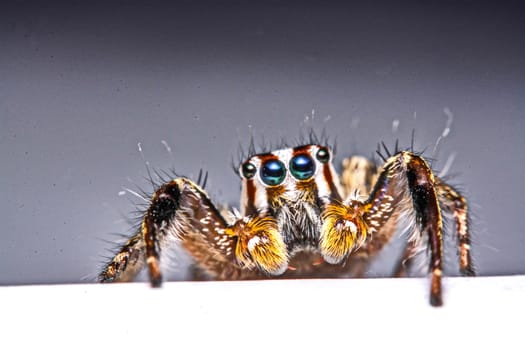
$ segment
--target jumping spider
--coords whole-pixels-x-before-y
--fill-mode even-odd
[[[241,213],[234,211],[229,221],[211,201],[201,186],[186,177],[178,177],[159,186],[153,194],[138,231],[120,249],[99,275],[99,282],[120,282],[133,280],[146,262],[151,286],[161,286],[162,278],[159,262],[161,250],[176,241],[192,255],[202,277],[219,280],[262,279],[271,277],[292,278],[362,276],[374,256],[388,243],[398,230],[399,225],[406,225],[412,232],[394,269],[394,276],[406,276],[411,259],[419,246],[425,244],[429,250],[430,292],[430,304],[436,306],[442,305],[441,278],[442,274],[443,242],[442,210],[455,218],[460,270],[463,275],[475,275],[470,252],[470,240],[467,203],[462,195],[434,175],[423,157],[410,150],[397,151],[392,156],[385,147],[384,164],[378,168],[374,162],[355,156],[344,160],[341,179],[337,174],[332,163],[333,155],[330,147],[313,142],[305,145],[257,154],[252,153],[237,169],[242,181]]]

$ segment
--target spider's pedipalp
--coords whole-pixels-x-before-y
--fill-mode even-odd
[[[249,269],[254,267],[270,275],[280,275],[285,271],[288,266],[288,256],[286,246],[281,235],[279,234],[277,221],[269,216],[264,217],[247,217],[237,219],[235,223],[226,229],[226,233],[230,236],[238,238],[235,253],[237,260],[245,267]]]
[[[358,201],[352,201],[349,203],[333,203],[327,204],[322,214],[322,224],[321,233],[319,241],[319,248],[325,261],[331,264],[338,264],[355,250],[362,246],[368,237],[367,227],[362,217],[363,207],[362,202]]]

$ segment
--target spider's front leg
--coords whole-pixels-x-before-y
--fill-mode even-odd
[[[442,305],[441,283],[443,246],[442,219],[436,191],[434,177],[430,168],[423,158],[410,152],[399,152],[387,160],[382,169],[372,192],[366,201],[361,201],[357,198],[347,200],[342,203],[333,202],[326,205],[323,215],[323,225],[320,242],[321,252],[325,260],[332,263],[341,262],[354,251],[361,247],[364,252],[358,251],[356,255],[363,254],[371,256],[380,250],[393,234],[394,230],[389,228],[387,235],[382,232],[389,219],[394,215],[396,221],[400,215],[415,219],[415,229],[419,235],[415,235],[414,239],[423,236],[428,238],[430,254],[431,287],[430,296],[430,303],[435,306]]]
[[[232,251],[235,247],[235,241],[224,233],[227,225],[225,220],[215,208],[204,191],[197,185],[187,178],[178,178],[162,185],[153,194],[148,208],[144,215],[138,232],[126,242],[115,256],[104,268],[99,277],[99,282],[124,282],[133,280],[146,263],[152,286],[160,286],[162,279],[162,275],[160,267],[160,253],[162,249],[177,240],[181,241],[183,245],[187,245],[192,254],[191,248],[195,247],[195,252],[199,251],[198,247],[206,248],[210,256],[214,257],[209,263],[211,269],[217,264],[226,265],[231,264]]]
[[[435,187],[438,198],[441,211],[449,216],[454,218],[455,224],[457,247],[459,258],[459,270],[462,276],[475,276],[476,273],[471,254],[471,239],[469,213],[467,200],[455,189],[438,178],[435,178]],[[403,255],[399,259],[394,275],[397,277],[405,276],[412,262],[413,258],[417,251],[417,242],[407,242]]]
[[[400,152],[386,161],[375,188],[367,202],[368,210],[365,219],[372,231],[377,231],[390,217],[391,208],[398,207],[403,215],[415,218],[416,239],[422,236],[428,239],[428,243],[430,254],[430,264],[429,268],[431,275],[430,303],[435,306],[442,306],[442,290],[441,286],[443,246],[442,218],[437,195],[434,176],[429,166],[423,158],[410,152]]]
[[[129,239],[99,275],[99,282],[121,282],[133,280],[146,262],[152,286],[160,286],[162,279],[160,264],[160,251],[176,239],[191,254],[201,268],[211,276],[217,279],[250,278],[254,273],[252,266],[272,274],[278,274],[286,269],[288,259],[284,243],[278,234],[276,221],[270,217],[252,217],[238,218],[235,223],[229,226],[203,190],[189,179],[178,178],[163,185],[153,194],[149,208],[145,213],[138,233]]]

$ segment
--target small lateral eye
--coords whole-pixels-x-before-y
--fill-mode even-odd
[[[261,179],[266,185],[270,186],[274,186],[278,185],[284,181],[286,175],[286,171],[284,165],[281,161],[277,160],[269,160],[265,162],[261,168],[261,174],[260,172]]]
[[[311,157],[305,154],[299,154],[291,159],[289,164],[290,170],[293,176],[299,180],[304,180],[308,179],[312,177],[315,171],[315,163]]]
[[[325,148],[321,148],[317,151],[316,156],[316,158],[322,163],[326,163],[330,160],[330,156],[329,151]]]
[[[248,179],[253,177],[256,173],[256,169],[255,165],[249,162],[247,162],[242,165],[242,175],[246,178]]]

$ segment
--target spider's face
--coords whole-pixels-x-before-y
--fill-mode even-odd
[[[317,207],[319,203],[330,198],[339,198],[338,178],[332,165],[332,152],[328,147],[315,144],[289,148],[252,156],[241,165],[239,170],[242,180],[242,191],[241,206],[244,216],[269,211],[274,213],[284,206],[288,206],[300,202],[305,202]]]

